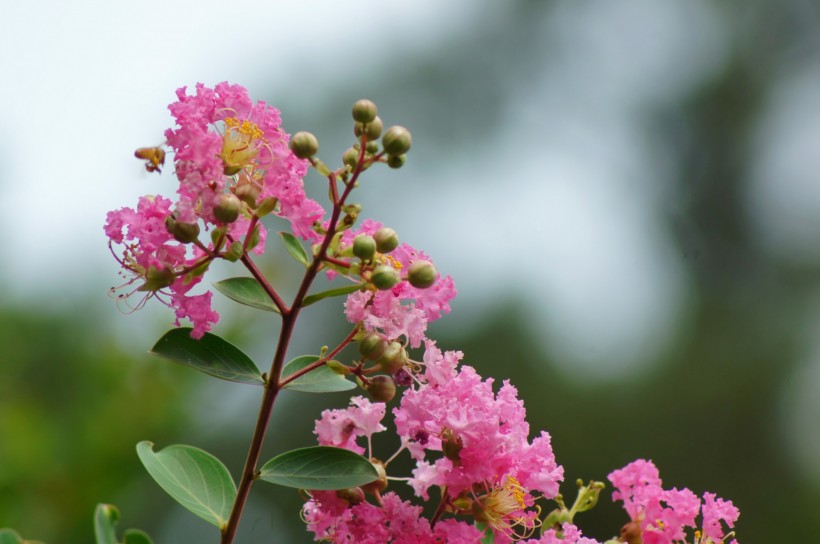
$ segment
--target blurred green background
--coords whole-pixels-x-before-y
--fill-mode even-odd
[[[651,458],[667,485],[714,492],[741,507],[740,542],[814,542],[820,531],[820,180],[820,3],[801,0],[751,0],[741,4],[702,0],[417,2],[402,6],[371,2],[290,4],[151,2],[109,7],[90,0],[65,4],[54,1],[13,7],[0,46],[7,122],[0,129],[0,225],[7,239],[0,266],[0,524],[50,543],[91,542],[93,505],[110,501],[121,508],[124,526],[146,529],[158,542],[216,542],[216,530],[174,505],[141,469],[133,447],[139,441],[194,444],[218,455],[238,475],[257,411],[257,390],[207,378],[148,356],[147,350],[172,322],[171,311],[159,306],[120,316],[105,291],[118,280],[101,231],[106,210],[133,205],[138,194],[173,191],[172,173],[150,178],[130,156],[134,147],[157,144],[170,121],[165,110],[177,86],[231,79],[282,110],[285,129],[317,133],[323,159],[334,164],[351,141],[349,106],[361,96],[375,100],[386,123],[409,126],[415,145],[403,170],[371,172],[359,196],[367,215],[389,224],[409,243],[426,250],[461,289],[450,314],[429,331],[443,349],[460,349],[481,374],[514,382],[526,403],[532,428],[548,430],[567,479],[600,479],[635,458]],[[310,542],[298,517],[300,500],[294,492],[256,485],[239,532],[239,542]],[[282,398],[263,457],[312,443],[311,423],[325,406],[345,406],[347,396],[316,397],[293,394]],[[275,320],[219,301],[223,319],[216,332],[233,340],[265,368],[272,354]],[[339,304],[309,310],[290,354],[313,352],[345,334]],[[588,535],[605,540],[627,520],[606,500],[578,520]],[[263,264],[289,293],[289,265],[278,250]],[[319,180],[307,180],[320,195]]]

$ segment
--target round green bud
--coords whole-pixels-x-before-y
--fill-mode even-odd
[[[226,223],[232,223],[238,218],[242,204],[238,197],[233,194],[221,194],[216,199],[214,209],[214,215],[219,222]]]
[[[399,246],[399,240],[396,231],[387,227],[383,227],[376,231],[373,236],[376,242],[377,251],[381,253],[390,253]]]
[[[171,235],[179,242],[184,243],[189,243],[197,240],[200,232],[200,229],[197,223],[191,223],[177,222],[172,216],[168,216],[165,222],[166,228]]]
[[[253,183],[245,183],[240,185],[235,188],[234,193],[238,198],[252,207],[256,207],[256,200],[261,192]]]
[[[377,106],[371,101],[367,99],[360,99],[354,103],[352,110],[353,119],[357,122],[364,123],[369,123],[373,121],[377,114]]]
[[[349,488],[338,490],[336,492],[336,496],[352,505],[355,505],[364,502],[365,498],[364,491],[359,486],[354,488]]]
[[[361,487],[364,491],[371,494],[384,491],[388,486],[387,474],[383,463],[375,458],[371,458],[370,461],[376,470],[378,477],[376,480],[362,486]]]
[[[437,272],[433,264],[425,260],[419,260],[414,262],[409,266],[407,274],[407,279],[413,287],[424,289],[428,288],[434,284],[436,280]]]
[[[380,265],[373,270],[370,280],[379,290],[389,290],[400,281],[400,277],[397,271],[392,266],[386,265]]]
[[[400,168],[405,164],[406,160],[406,154],[399,155],[388,155],[387,160],[387,165],[391,168],[396,169]]]
[[[371,378],[366,388],[366,389],[373,400],[377,402],[388,402],[396,395],[396,386],[391,377],[384,375],[379,375]]]
[[[376,362],[384,372],[391,374],[399,371],[408,362],[408,357],[403,345],[399,342],[394,341],[387,345],[382,355],[378,358]]]
[[[232,242],[223,256],[225,259],[231,262],[235,262],[241,258],[244,252],[242,242],[238,241]]]
[[[175,277],[173,271],[170,267],[164,266],[161,269],[154,266],[150,266],[146,273],[146,282],[138,289],[141,291],[157,291],[173,284]]]
[[[373,155],[379,152],[379,146],[378,142],[374,141],[369,141],[366,145],[366,152]]]
[[[357,257],[364,261],[371,260],[376,251],[376,243],[373,237],[365,234],[360,234],[354,238],[353,245],[353,254]]]
[[[300,131],[293,135],[290,141],[290,148],[295,156],[302,159],[306,159],[311,157],[318,153],[319,145],[317,138],[311,133],[304,131]]]
[[[370,360],[375,360],[380,358],[385,351],[388,345],[386,340],[380,335],[376,333],[370,333],[359,343],[359,351],[361,355]]]
[[[360,152],[356,149],[350,146],[343,154],[342,159],[344,164],[354,169],[358,163]]]
[[[354,124],[354,133],[357,137],[361,137],[363,133],[368,141],[373,141],[378,139],[382,132],[383,128],[383,122],[380,117],[376,116],[372,121],[365,124],[358,122]]]
[[[390,155],[401,155],[407,153],[411,147],[412,143],[412,137],[409,131],[404,127],[398,125],[389,128],[384,134],[382,138],[382,145],[385,152]]]

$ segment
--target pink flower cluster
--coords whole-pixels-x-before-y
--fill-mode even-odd
[[[348,296],[345,306],[346,318],[352,323],[362,323],[366,330],[380,332],[389,340],[394,340],[404,336],[411,347],[419,347],[424,340],[427,324],[450,312],[450,302],[457,293],[452,276],[443,277],[439,276],[431,287],[424,289],[414,287],[406,280],[400,281],[391,289],[374,293],[363,291],[356,292]],[[421,260],[431,261],[429,257],[423,252],[414,248],[408,244],[403,243],[388,255],[388,261],[399,270],[407,270],[414,261]],[[359,229],[352,231],[346,231],[342,239],[342,247],[350,245],[355,237],[360,234],[372,235],[382,227],[381,223],[369,219],[364,221]]]
[[[288,148],[288,135],[281,129],[279,111],[261,101],[254,104],[243,87],[222,82],[212,89],[198,83],[194,94],[188,94],[184,87],[177,91],[178,100],[169,106],[178,126],[166,131],[167,144],[174,150],[174,169],[179,182],[176,203],[160,196],[141,198],[136,209],[124,208],[108,213],[104,230],[128,280],[124,287],[142,282],[119,298],[126,298],[138,292],[147,293],[134,309],[154,295],[174,309],[178,320],[187,318],[194,323],[192,337],[200,338],[220,317],[211,308],[211,293],[188,295],[189,290],[200,281],[201,275],[213,259],[224,257],[222,251],[233,241],[259,254],[264,251],[266,231],[257,218],[269,211],[288,220],[294,232],[304,239],[317,240],[321,237],[313,227],[324,215],[323,207],[306,196],[302,181],[308,162],[295,157]],[[238,212],[235,220],[220,221],[215,210],[227,197]],[[206,230],[225,228],[217,246],[212,239],[205,244],[198,237],[201,225]],[[148,171],[158,171],[165,153],[158,148],[150,151]],[[118,256],[113,244],[122,246]]]
[[[428,339],[423,361],[424,372],[416,376],[417,384],[405,391],[399,406],[393,410],[396,431],[402,441],[401,449],[407,449],[416,462],[412,477],[406,478],[418,497],[428,500],[430,487],[441,489],[442,508],[450,513],[470,515],[492,529],[497,543],[511,542],[529,536],[539,523],[534,505],[537,498],[555,498],[564,470],[556,464],[548,433],[543,432],[530,442],[525,409],[514,388],[506,381],[497,393],[492,390],[492,379],[482,380],[472,367],[460,365],[461,352],[442,352]],[[380,496],[379,505],[342,499],[334,492],[316,492],[305,506],[305,518],[316,539],[334,542],[370,542],[382,544],[405,541],[401,535],[390,533],[392,515],[387,510],[401,507],[405,513],[401,519],[414,524],[413,535],[424,535],[421,542],[477,542],[480,534],[473,526],[449,517],[433,525],[418,516],[419,508],[392,498],[385,502],[390,493]],[[385,429],[380,422],[386,411],[383,403],[373,403],[357,396],[345,410],[324,410],[314,429],[320,444],[341,447],[360,453],[366,450],[355,441],[361,436],[367,439],[369,455],[372,436]],[[543,542],[577,542],[552,539]],[[366,519],[375,520],[373,525],[365,523]]]
[[[718,498],[712,493],[705,493],[702,506],[700,499],[689,489],[663,489],[658,470],[650,460],[636,460],[623,468],[613,471],[608,477],[615,488],[612,499],[623,501],[624,507],[633,522],[625,527],[625,531],[640,530],[643,544],[672,544],[684,542],[686,538],[685,528],[697,528],[695,519],[700,512],[702,516],[701,530],[695,531],[695,544],[718,544],[731,537],[732,533],[726,533],[721,522],[732,528],[739,516],[739,511],[731,502]],[[732,539],[731,544],[737,544],[737,540]]]

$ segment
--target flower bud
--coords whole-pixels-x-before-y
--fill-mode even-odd
[[[157,291],[173,284],[175,277],[173,271],[170,267],[164,266],[161,269],[154,266],[150,266],[147,271],[145,276],[146,280],[144,284],[138,289],[141,291]]]
[[[353,119],[357,122],[365,124],[373,121],[377,115],[377,106],[371,101],[367,99],[360,99],[354,103],[352,110]]]
[[[366,389],[373,400],[379,402],[388,402],[396,395],[396,386],[391,377],[384,375],[379,375],[371,378],[368,383]]]
[[[409,359],[403,345],[399,342],[394,341],[389,343],[383,351],[383,353],[376,361],[376,362],[384,372],[391,374],[395,373],[402,369]]]
[[[294,155],[302,159],[306,159],[312,157],[318,152],[319,144],[317,138],[311,133],[304,131],[300,131],[293,135],[290,142],[290,148]]]
[[[380,117],[376,116],[371,122],[365,124],[358,122],[354,125],[354,134],[359,138],[363,133],[365,136],[367,141],[372,141],[378,139],[382,132],[383,128],[383,123]]]
[[[406,160],[406,154],[399,155],[388,155],[387,160],[387,165],[391,168],[396,169],[400,168],[405,164]]]
[[[407,279],[413,287],[424,289],[428,288],[434,284],[436,280],[437,272],[434,266],[429,261],[423,260],[419,260],[414,262],[409,266],[407,274]]]
[[[399,244],[399,240],[396,231],[387,227],[383,227],[376,231],[373,236],[376,242],[376,248],[379,253],[391,253]]]
[[[389,290],[400,281],[400,277],[397,271],[392,267],[388,265],[380,265],[373,270],[370,280],[377,289],[382,290]]]
[[[354,488],[349,488],[338,490],[336,492],[336,496],[341,499],[347,502],[351,505],[355,505],[364,502],[365,498],[364,492],[359,486]]]
[[[374,141],[368,141],[366,145],[366,152],[372,155],[375,155],[379,150],[379,146],[378,142]]]
[[[460,462],[460,452],[463,448],[463,442],[461,438],[455,434],[452,429],[444,429],[441,438],[442,450],[446,458],[455,463]]]
[[[164,222],[167,230],[174,238],[176,240],[182,243],[189,243],[195,241],[198,237],[200,229],[197,223],[189,223],[179,222],[174,219],[173,215],[169,215]]]
[[[353,254],[360,259],[364,261],[369,261],[374,255],[376,251],[376,243],[373,237],[365,234],[360,234],[353,239]]]
[[[244,252],[242,243],[238,241],[233,241],[230,245],[227,251],[223,255],[224,258],[230,262],[235,262],[241,258]]]
[[[221,194],[216,198],[214,208],[214,215],[219,222],[226,223],[232,223],[238,218],[242,204],[237,195],[225,193],[226,194]]]
[[[252,207],[256,207],[256,200],[261,192],[258,187],[251,183],[246,183],[237,186],[234,191],[234,194],[241,200]]]
[[[361,355],[370,360],[375,360],[381,357],[388,345],[386,340],[380,335],[376,333],[370,333],[362,339],[359,345],[359,351]]]
[[[411,147],[412,143],[412,137],[410,133],[405,127],[399,126],[393,126],[387,130],[382,138],[382,145],[385,152],[390,155],[401,155],[407,153]]]
[[[371,458],[370,461],[373,466],[376,470],[378,474],[378,478],[371,482],[360,487],[366,492],[373,494],[383,491],[388,487],[388,483],[386,470],[383,463],[375,458]]]
[[[342,160],[344,164],[354,169],[358,163],[360,152],[356,148],[350,147],[343,153]]]

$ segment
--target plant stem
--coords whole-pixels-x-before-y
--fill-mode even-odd
[[[241,260],[263,287],[282,313],[282,323],[278,343],[267,380],[254,432],[240,480],[235,501],[227,524],[222,532],[221,544],[232,544],[252,483],[256,476],[259,458],[273,407],[281,387],[279,380],[294,327],[304,300],[317,274],[336,231],[342,207],[353,188],[355,180],[361,171],[357,168],[350,183],[339,199],[335,199],[328,228],[319,250],[305,273],[291,307],[287,308],[250,258],[245,252]],[[329,180],[335,185],[335,178],[332,173]]]

